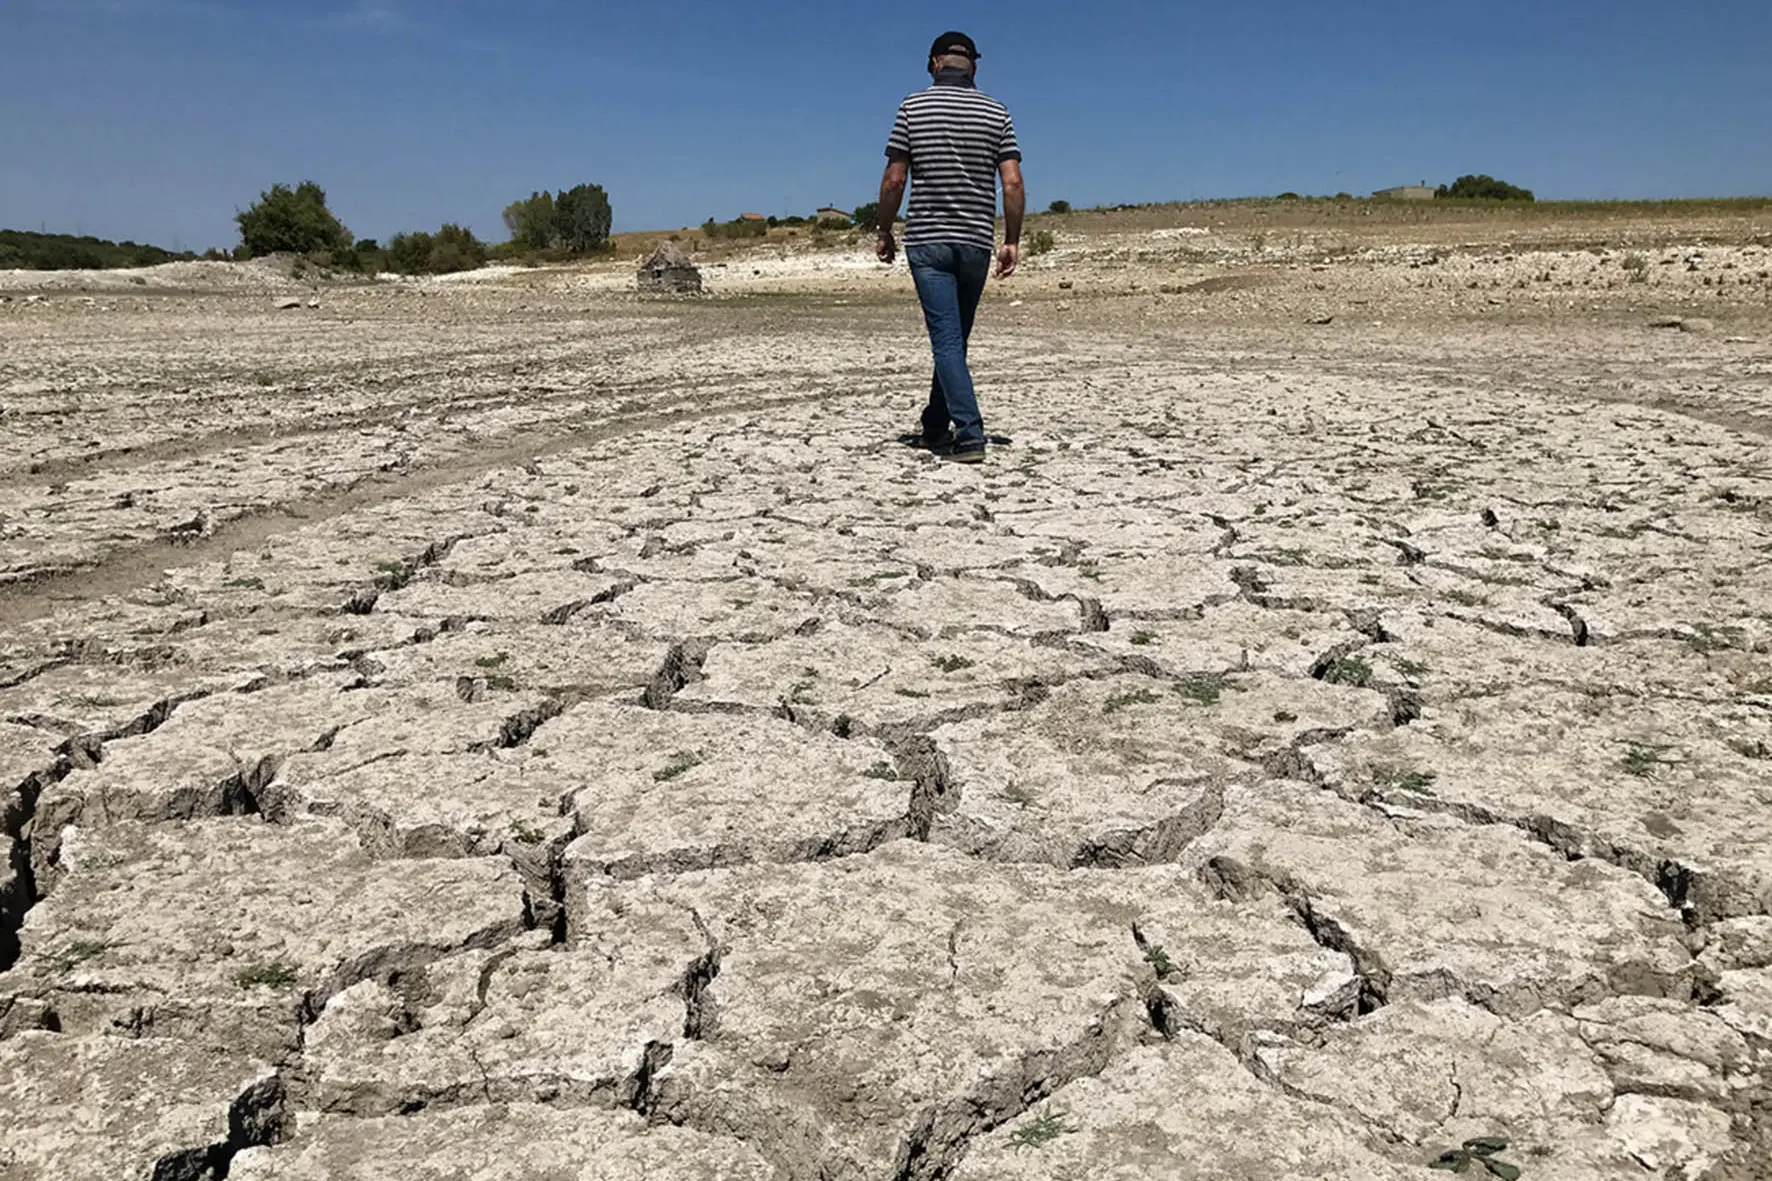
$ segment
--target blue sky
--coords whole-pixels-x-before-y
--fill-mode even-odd
[[[351,230],[369,238],[456,221],[499,240],[503,205],[534,190],[594,181],[609,189],[619,230],[675,227],[749,210],[783,214],[871,200],[895,103],[918,84],[929,39],[949,26],[971,32],[985,55],[979,81],[1015,111],[1034,205],[1062,198],[1079,205],[1278,193],[1334,193],[1488,172],[1555,198],[1772,194],[1772,4],[1764,0],[1487,0],[1323,0],[1207,5],[1039,0],[878,5],[776,0],[737,5],[690,0],[0,0],[0,227],[87,233],[195,248],[234,243],[233,214],[274,181],[318,180]]]

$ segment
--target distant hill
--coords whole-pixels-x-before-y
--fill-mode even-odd
[[[119,243],[95,238],[0,229],[0,269],[55,270],[86,269],[108,269],[149,266],[195,258],[196,254],[170,252],[157,247],[127,241]]]

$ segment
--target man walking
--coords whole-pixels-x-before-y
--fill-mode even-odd
[[[934,85],[907,97],[900,106],[886,152],[888,160],[880,192],[878,258],[889,265],[896,257],[894,225],[909,180],[912,190],[904,248],[926,320],[935,362],[930,397],[922,416],[923,442],[956,462],[976,463],[985,460],[985,433],[967,360],[967,346],[995,247],[996,184],[1000,175],[1004,192],[1005,243],[997,252],[998,278],[1007,278],[1016,270],[1025,204],[1020,152],[1008,109],[976,88],[977,47],[968,35],[951,31],[934,40],[927,63]]]

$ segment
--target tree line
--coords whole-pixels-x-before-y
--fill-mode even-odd
[[[397,234],[384,246],[373,239],[356,239],[328,206],[325,190],[310,180],[295,186],[275,184],[235,217],[242,240],[233,257],[249,258],[292,253],[318,265],[368,273],[439,274],[479,268],[492,258],[577,257],[604,250],[612,228],[612,209],[602,186],[588,184],[555,193],[538,192],[505,208],[503,217],[511,236],[510,242],[490,247],[464,226],[447,222],[434,232],[414,231]]]
[[[94,237],[7,230],[0,230],[0,269],[43,270],[106,269],[154,266],[169,262],[190,260],[197,257],[194,253],[171,251],[130,241],[116,242]]]

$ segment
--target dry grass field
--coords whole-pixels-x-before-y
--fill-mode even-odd
[[[902,443],[928,386],[928,351],[907,275],[839,238],[702,251],[707,297],[646,300],[632,290],[639,235],[611,262],[352,284],[293,278],[275,264],[179,264],[138,272],[0,275],[0,1179],[931,1181],[1430,1178],[1429,1164],[1525,1181],[1750,1181],[1772,1168],[1772,202],[1514,210],[1268,201],[1041,216],[1056,246],[989,291],[972,352],[993,453],[982,468],[956,467]]]

